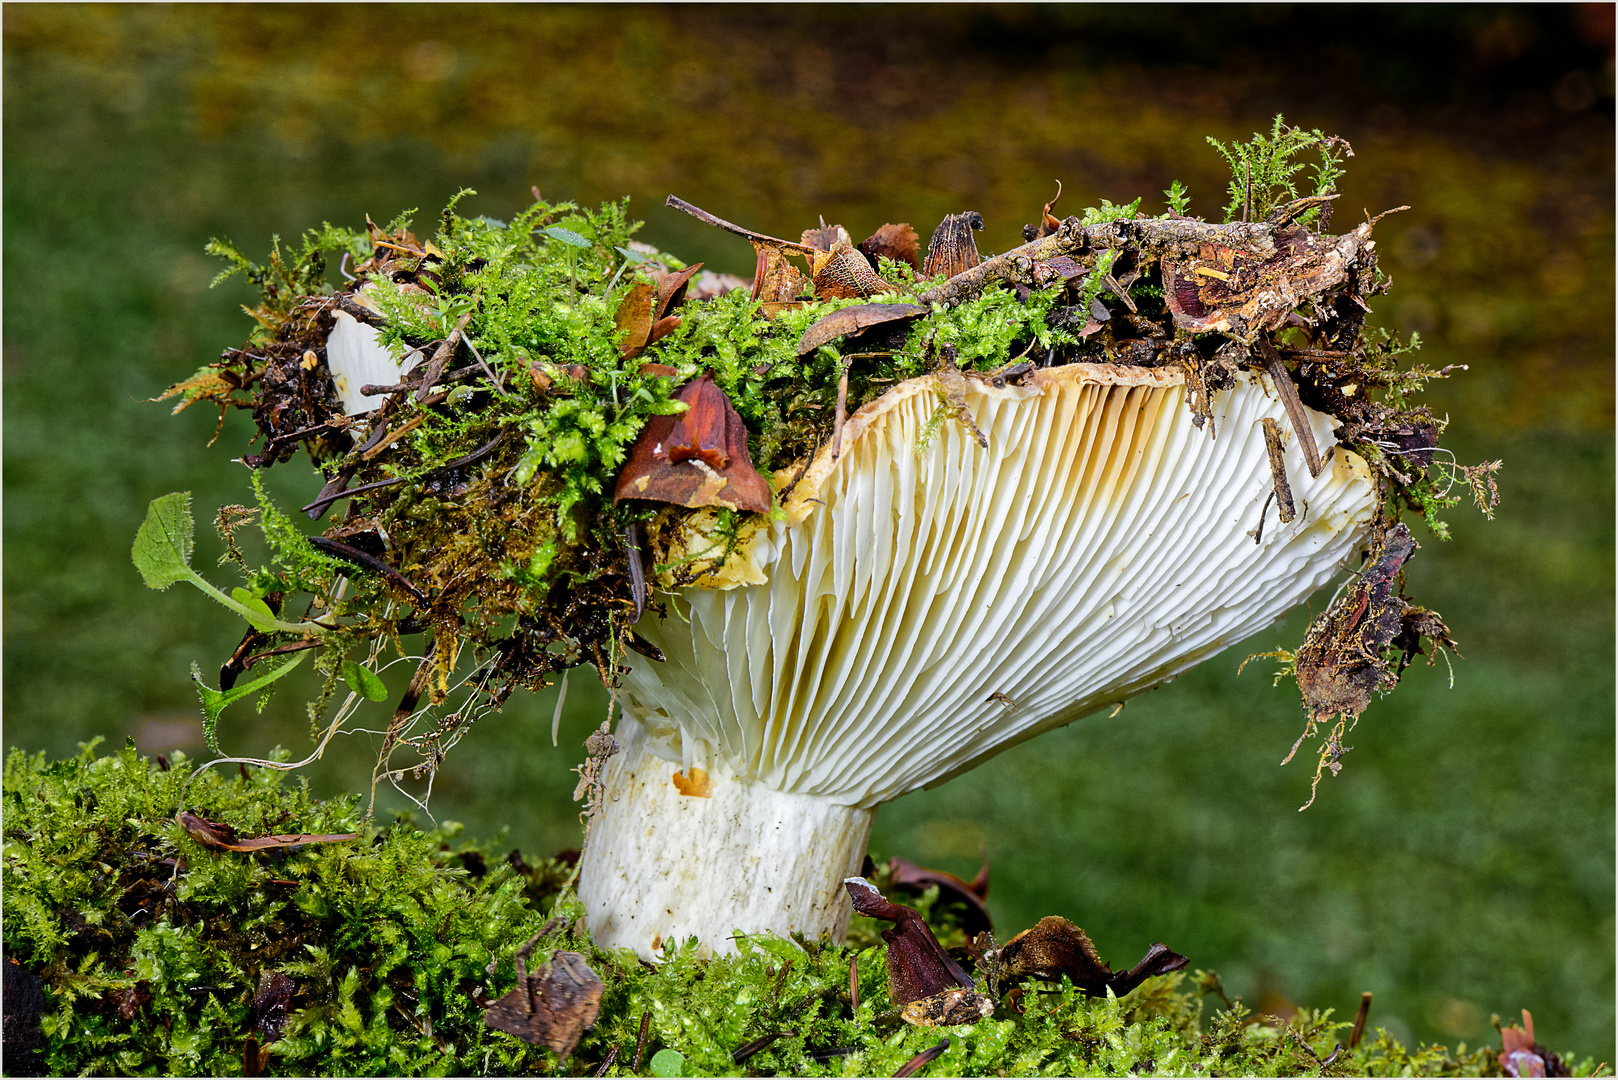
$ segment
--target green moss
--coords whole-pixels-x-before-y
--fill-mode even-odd
[[[315,800],[274,770],[192,773],[179,755],[166,769],[129,748],[98,758],[90,744],[74,759],[55,761],[14,751],[4,767],[4,950],[45,985],[46,1069],[55,1074],[238,1075],[248,1035],[269,1048],[268,1071],[292,1075],[433,1075],[584,1074],[618,1049],[611,1075],[629,1075],[646,1017],[642,1070],[678,1075],[890,1075],[913,1056],[948,1038],[949,1046],[924,1075],[1499,1075],[1493,1049],[1406,1048],[1380,1030],[1323,1066],[1349,1026],[1326,1012],[1304,1011],[1283,1024],[1254,1017],[1240,1005],[1209,1013],[1203,992],[1217,986],[1217,976],[1153,979],[1123,1000],[1088,998],[1069,985],[1030,983],[981,1024],[940,1029],[914,1028],[895,1019],[877,923],[857,918],[847,946],[766,936],[738,937],[736,954],[712,959],[694,942],[667,946],[658,966],[594,947],[575,924],[555,924],[528,961],[530,972],[559,947],[582,952],[604,984],[599,1017],[565,1067],[551,1052],[485,1026],[480,1006],[515,985],[514,953],[551,918],[581,916],[561,863],[501,856],[497,844],[471,844],[452,821],[424,831],[405,820],[385,827],[361,824],[355,799]],[[181,806],[235,827],[241,835],[359,832],[358,839],[252,854],[207,850],[175,823]],[[935,887],[913,901],[948,946],[961,944],[960,911],[942,906]],[[266,1021],[253,998],[278,976],[291,981],[282,1017]],[[739,1065],[731,1057],[744,1043],[790,1031]],[[858,968],[859,1008],[849,1011],[849,965]],[[814,1055],[830,1047],[857,1047],[847,1056]],[[1592,1062],[1570,1060],[1576,1075],[1590,1075]]]

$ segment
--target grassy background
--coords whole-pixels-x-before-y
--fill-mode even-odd
[[[592,201],[630,193],[651,241],[720,270],[751,272],[748,248],[658,207],[669,191],[765,231],[791,235],[821,214],[860,235],[886,220],[910,220],[925,234],[945,211],[982,211],[985,250],[1004,250],[1063,179],[1062,211],[1144,195],[1150,212],[1173,177],[1189,182],[1195,212],[1218,217],[1225,177],[1202,136],[1244,137],[1276,114],[1349,137],[1355,149],[1337,224],[1405,202],[1414,207],[1377,227],[1395,288],[1375,316],[1428,338],[1427,362],[1472,366],[1434,396],[1454,420],[1446,441],[1463,460],[1506,459],[1497,521],[1455,510],[1453,543],[1428,539],[1410,569],[1410,595],[1446,614],[1467,658],[1454,669],[1420,667],[1361,720],[1345,770],[1306,814],[1307,767],[1275,768],[1302,723],[1294,690],[1235,666],[1244,653],[1300,639],[1303,613],[1108,718],[1096,716],[1009,752],[963,778],[884,808],[872,847],[969,874],[984,850],[995,868],[991,905],[1004,933],[1056,912],[1083,924],[1115,963],[1162,939],[1249,1000],[1353,1008],[1362,989],[1376,992],[1373,1019],[1405,1037],[1473,1042],[1492,1037],[1488,1015],[1532,1008],[1542,1042],[1613,1061],[1613,193],[1611,7],[933,9],[10,7],[5,10],[4,381],[4,743],[63,754],[95,734],[161,751],[196,739],[188,664],[212,671],[241,627],[194,591],[144,591],[126,553],[149,498],[192,488],[200,515],[245,497],[246,417],[233,415],[210,450],[215,417],[144,402],[247,334],[239,284],[210,291],[205,239],[227,235],[261,258],[270,235],[421,207],[423,223],[461,185],[481,192],[465,206],[505,218],[530,189]],[[541,852],[577,845],[570,768],[607,701],[582,670],[572,681],[560,749],[549,745],[553,693],[518,702],[472,730],[438,778],[433,811]],[[226,720],[225,745],[247,752],[308,745],[308,723],[291,693]],[[366,787],[373,747],[357,734],[308,775],[319,793]],[[283,503],[303,502],[318,480],[297,462],[268,474]],[[203,528],[198,566],[219,552]]]

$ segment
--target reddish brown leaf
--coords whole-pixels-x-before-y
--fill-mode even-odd
[[[518,959],[518,983],[513,989],[493,1003],[484,1014],[485,1023],[490,1027],[510,1033],[530,1043],[546,1045],[566,1062],[585,1030],[593,1027],[599,1011],[604,985],[589,966],[584,956],[576,952],[558,951],[549,962],[530,975],[523,971],[522,956]]]
[[[639,498],[690,507],[723,506],[737,510],[768,512],[772,505],[772,491],[767,481],[752,465],[747,448],[747,431],[739,415],[708,373],[681,388],[673,397],[687,405],[686,412],[677,416],[653,416],[633,446],[615,488],[614,499]]]
[[[636,355],[645,347],[653,327],[654,287],[652,283],[643,280],[636,282],[620,304],[615,315],[615,327],[620,336],[618,348],[621,355],[627,358]]]
[[[895,923],[895,927],[881,931],[889,946],[887,964],[890,993],[894,1004],[900,1007],[955,989],[975,990],[975,982],[941,947],[930,929],[914,909],[890,902],[863,877],[847,878],[844,883],[858,913]]]
[[[704,263],[696,263],[683,270],[654,274],[656,285],[656,299],[653,309],[654,317],[660,320],[664,318],[685,299],[689,282],[703,267]]]
[[[985,902],[988,886],[988,865],[986,861],[973,882],[969,883],[950,873],[924,868],[904,858],[896,857],[890,859],[888,867],[893,885],[923,890],[935,884],[940,888],[940,901],[960,903],[966,906],[969,913],[963,927],[969,939],[993,927]]]
[[[837,338],[889,324],[896,324],[923,316],[930,310],[926,307],[909,304],[872,304],[840,309],[818,320],[807,329],[797,345],[797,355],[804,355]]]
[[[673,331],[681,323],[681,317],[676,315],[670,315],[659,319],[652,326],[647,341],[648,345],[660,339]]]
[[[176,816],[176,821],[197,841],[212,849],[244,852],[295,847],[315,843],[341,842],[357,839],[358,834],[278,834],[255,838],[240,839],[231,826],[207,820],[183,809]]]
[[[1187,958],[1171,951],[1160,943],[1154,943],[1140,962],[1126,972],[1115,973],[1099,957],[1085,932],[1064,918],[1048,915],[1034,927],[1012,938],[999,950],[1000,981],[1007,982],[1030,976],[1049,981],[1057,981],[1065,974],[1079,990],[1090,996],[1105,996],[1109,988],[1117,998],[1127,995],[1147,978],[1181,969],[1188,963]]]
[[[918,270],[922,267],[918,235],[908,223],[884,225],[856,247],[870,262],[873,267],[879,266],[878,259],[883,256],[894,261],[907,264]]]

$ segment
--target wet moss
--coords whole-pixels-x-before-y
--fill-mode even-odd
[[[1217,975],[1154,978],[1124,999],[1087,997],[1068,984],[1027,983],[978,1025],[915,1028],[896,1020],[877,923],[857,918],[848,945],[762,936],[738,938],[736,955],[714,958],[693,943],[667,945],[659,965],[595,948],[581,929],[566,862],[532,859],[463,837],[459,825],[364,824],[354,798],[319,801],[272,770],[192,773],[193,762],[142,759],[132,747],[98,758],[91,744],[72,760],[14,753],[5,762],[4,951],[44,985],[44,1067],[50,1074],[238,1075],[249,1065],[285,1075],[585,1075],[617,1051],[608,1075],[644,1074],[659,1050],[686,1075],[889,1075],[921,1051],[949,1041],[926,1075],[1501,1075],[1496,1050],[1405,1046],[1377,1029],[1352,1051],[1336,1049],[1349,1025],[1326,1012],[1303,1011],[1286,1020],[1255,1016],[1240,1004],[1210,1010]],[[483,1023],[483,1007],[513,987],[517,948],[543,929],[527,968],[532,971],[561,948],[582,954],[604,984],[599,1015],[568,1062]],[[358,832],[357,839],[247,854],[207,849],[175,822],[183,805],[242,834]],[[957,950],[965,912],[942,903],[936,885],[910,901]],[[785,1032],[740,1063],[733,1054],[755,1038]],[[857,968],[858,1008],[850,1009],[850,966]],[[1568,1059],[1575,1075],[1590,1075],[1593,1062]]]

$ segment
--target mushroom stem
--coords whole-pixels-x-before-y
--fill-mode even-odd
[[[708,796],[682,794],[673,779],[680,766],[653,753],[652,740],[640,722],[626,718],[616,734],[622,749],[605,767],[603,800],[581,860],[579,894],[589,916],[592,939],[602,948],[625,947],[654,960],[661,945],[694,936],[717,950],[734,951],[734,932],[844,936],[853,909],[841,881],[860,872],[875,811],[842,805],[823,797],[782,792],[736,778],[726,770],[707,778],[711,786]],[[694,769],[692,778],[680,777],[687,791],[703,787]]]

